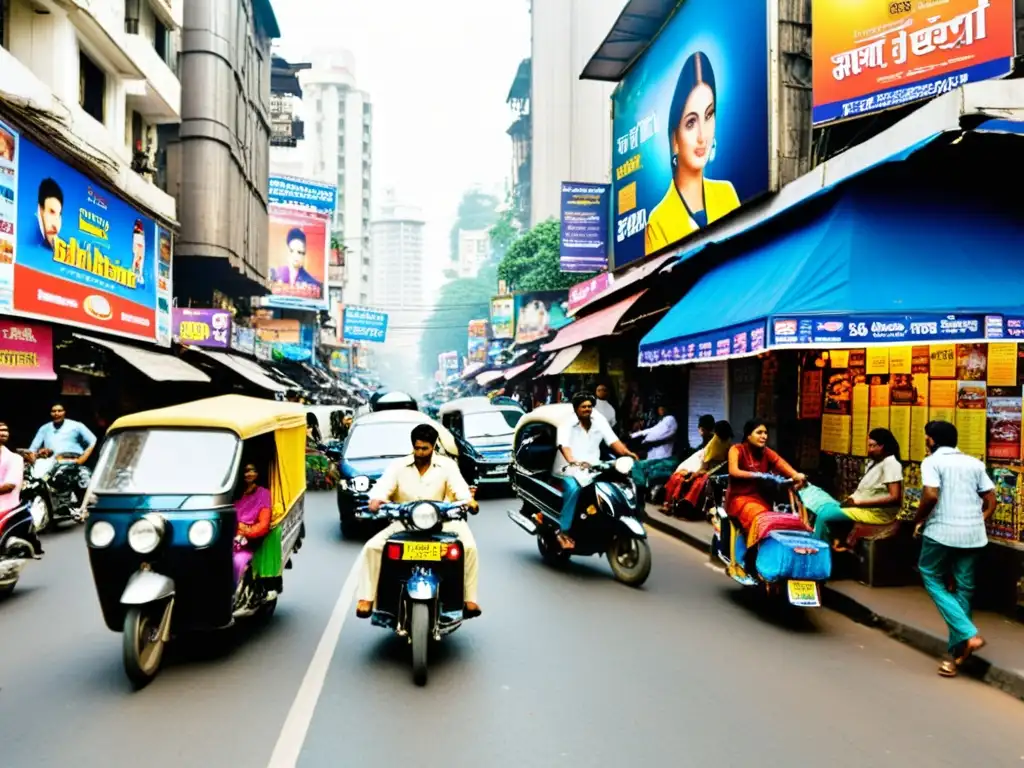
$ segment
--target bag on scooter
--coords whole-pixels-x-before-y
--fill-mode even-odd
[[[831,551],[827,544],[807,533],[782,530],[771,531],[760,543],[756,558],[757,572],[764,581],[793,580],[822,581],[827,580],[831,573]]]

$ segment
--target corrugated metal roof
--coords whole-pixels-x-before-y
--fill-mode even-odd
[[[579,79],[619,82],[635,61],[651,43],[680,3],[680,0],[630,0],[623,9],[611,30],[588,62]]]

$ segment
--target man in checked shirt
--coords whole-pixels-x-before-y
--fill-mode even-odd
[[[917,516],[915,535],[923,535],[919,569],[926,589],[948,627],[950,658],[940,663],[939,674],[948,677],[956,676],[958,669],[972,653],[984,646],[985,642],[972,622],[970,602],[976,585],[975,576],[977,559],[988,542],[986,524],[996,505],[993,481],[988,477],[984,463],[957,450],[958,434],[955,425],[942,421],[931,421],[925,426],[926,442],[930,454],[921,465],[923,489]],[[948,588],[951,580],[954,586],[953,592]]]

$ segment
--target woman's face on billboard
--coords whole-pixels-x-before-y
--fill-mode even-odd
[[[673,152],[677,157],[679,166],[695,172],[702,172],[708,161],[712,143],[715,137],[715,111],[716,107],[712,90],[705,83],[700,83],[690,92],[684,107],[682,117],[673,135]]]

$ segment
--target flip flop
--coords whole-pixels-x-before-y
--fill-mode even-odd
[[[958,669],[956,663],[950,660],[944,660],[939,664],[938,674],[941,676],[950,678],[958,676]]]
[[[964,664],[974,652],[978,651],[986,645],[985,639],[979,635],[977,635],[966,642],[962,655],[957,658],[955,663],[959,666]]]

